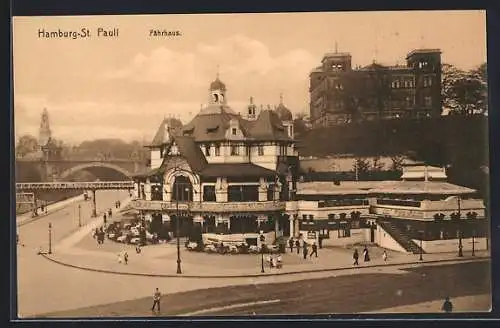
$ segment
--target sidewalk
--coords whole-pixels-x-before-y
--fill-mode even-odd
[[[492,300],[491,295],[474,295],[472,296],[455,297],[450,299],[453,304],[453,313],[468,312],[491,312]],[[442,313],[441,308],[444,300],[436,300],[434,301],[426,302],[402,306],[367,312],[364,313],[400,313]]]
[[[19,226],[33,221],[64,208],[70,204],[75,203],[79,201],[83,201],[83,194],[74,197],[51,204],[46,206],[46,212],[42,213],[35,217],[32,217],[32,212],[28,212],[18,216],[16,216],[16,225]]]
[[[176,245],[158,245],[144,247],[141,254],[135,254],[134,246],[120,244],[116,246],[118,251],[127,250],[129,255],[129,265],[118,264],[116,252],[101,250],[97,244],[95,250],[84,249],[74,246],[77,241],[76,235],[71,243],[60,244],[52,255],[45,257],[57,263],[76,268],[93,271],[119,274],[164,277],[204,278],[230,278],[276,276],[310,273],[316,272],[351,271],[355,273],[361,273],[368,268],[388,268],[402,266],[440,265],[446,263],[454,263],[488,259],[490,255],[486,252],[477,252],[474,258],[468,254],[459,259],[455,253],[437,254],[425,254],[423,261],[419,261],[418,255],[401,254],[400,256],[393,256],[390,261],[385,262],[381,259],[375,259],[366,263],[362,261],[358,267],[353,266],[350,257],[344,250],[325,250],[320,253],[321,257],[304,260],[294,254],[287,253],[283,255],[284,265],[282,269],[271,269],[265,261],[264,265],[265,273],[261,273],[261,255],[223,255],[189,252],[182,246],[181,253],[183,275],[176,275]],[[90,234],[91,228],[78,234],[79,237]],[[106,241],[114,247],[117,243]]]

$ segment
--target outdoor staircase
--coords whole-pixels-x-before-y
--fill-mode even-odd
[[[425,253],[407,234],[400,229],[393,223],[389,221],[379,221],[378,223],[381,228],[387,233],[401,246],[408,252],[415,254]]]

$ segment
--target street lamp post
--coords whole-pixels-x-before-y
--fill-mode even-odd
[[[421,230],[420,235],[420,253],[419,260],[422,261],[423,261],[423,238],[424,234]]]
[[[180,246],[180,227],[179,222],[180,218],[179,203],[179,197],[178,186],[177,184],[175,185],[176,191],[176,231],[177,251],[177,274],[181,274],[182,272],[181,267]]]
[[[458,250],[458,257],[463,257],[463,252],[462,237],[462,233],[460,224],[461,216],[461,201],[460,196],[457,197],[458,207],[457,219],[458,229],[458,235],[459,239]]]
[[[265,236],[264,235],[260,235],[261,247],[261,273],[262,273],[266,272],[264,270],[264,244],[263,244],[265,240]]]
[[[81,206],[79,203],[78,208],[78,222],[80,228],[82,226],[81,221]]]
[[[52,226],[50,222],[49,223],[48,227],[49,237],[49,245],[48,254],[52,254]]]
[[[475,256],[475,229],[472,229],[472,254],[470,255]]]

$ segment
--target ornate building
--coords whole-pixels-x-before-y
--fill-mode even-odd
[[[136,199],[133,204],[157,232],[174,236],[178,219],[181,235],[188,236],[202,232],[204,237],[222,241],[232,237],[254,245],[262,231],[271,241],[283,234],[289,235],[289,221],[284,215],[285,201],[291,198],[295,185],[298,160],[291,121],[292,115],[282,101],[275,111],[262,109],[258,113],[251,97],[246,118],[238,114],[228,105],[226,85],[218,77],[209,87],[209,102],[190,122],[183,126],[178,120],[164,119],[149,147],[151,151],[151,165],[149,171],[134,177]]]
[[[325,54],[320,65],[310,73],[310,115],[313,126],[327,126],[338,123],[344,123],[357,120],[368,120],[407,117],[419,117],[438,116],[442,113],[441,98],[441,53],[439,49],[418,49],[410,52],[406,58],[406,65],[385,66],[374,62],[367,66],[353,68],[351,64],[351,54],[338,52]]]

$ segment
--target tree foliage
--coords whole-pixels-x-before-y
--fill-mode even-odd
[[[467,115],[476,114],[483,114],[487,112],[488,107],[487,75],[487,69],[486,62],[475,69],[468,71],[461,70],[450,64],[442,64],[442,90],[443,106],[449,110],[451,114],[463,114]]]
[[[27,154],[38,150],[39,149],[38,140],[34,136],[30,135],[24,135],[19,138],[19,139],[16,144],[15,149],[17,158],[18,157],[23,157],[27,155]]]

